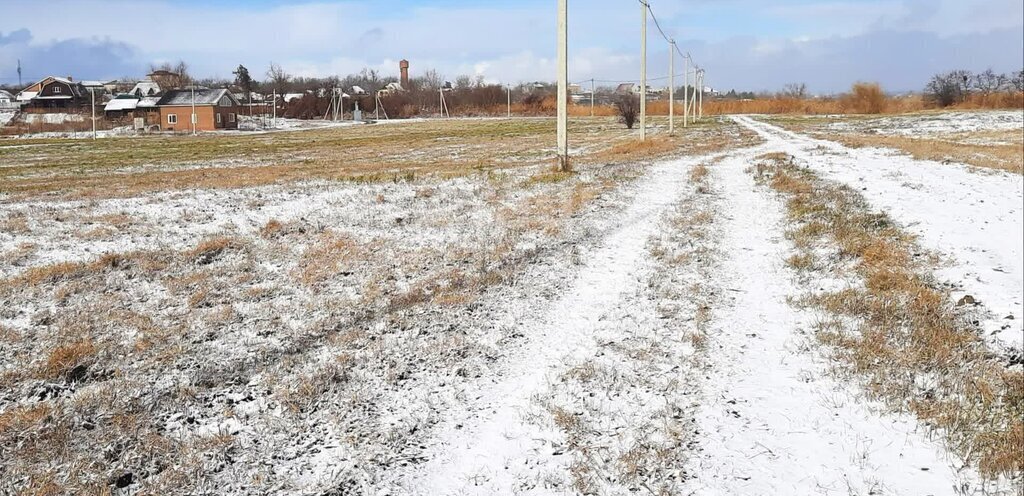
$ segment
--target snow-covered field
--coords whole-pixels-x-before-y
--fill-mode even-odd
[[[825,287],[864,287],[864,282],[836,267],[815,275],[797,274],[789,262],[797,250],[786,198],[754,178],[761,156],[781,152],[829,183],[850,186],[873,212],[887,213],[897,228],[914,236],[929,275],[954,307],[971,297],[967,314],[998,367],[1012,379],[1024,366],[1024,178],[1007,172],[977,173],[969,166],[920,160],[885,149],[855,148],[789,131],[746,116],[717,122],[723,147],[654,161],[580,163],[573,175],[550,174],[543,159],[515,158],[516,167],[411,177],[381,175],[346,181],[323,175],[246,187],[174,188],[110,199],[27,188],[63,176],[33,175],[19,162],[21,191],[0,197],[0,356],[0,484],[2,495],[47,486],[55,493],[469,495],[515,494],[898,495],[1018,494],[1024,481],[1020,470],[987,478],[944,435],[862,382],[837,372],[843,365],[815,336],[823,314],[794,302]],[[894,116],[873,125],[925,134],[1015,130],[1024,126],[1011,112]],[[157,173],[217,175],[220,165],[212,161],[162,169]],[[279,119],[280,131],[335,123],[297,124]],[[367,129],[338,126],[331,139]],[[412,150],[401,157],[412,163],[425,152]],[[707,127],[679,132],[685,142]],[[441,136],[430,146],[456,146]],[[247,132],[260,141],[281,136]],[[25,164],[42,160],[26,151]],[[596,141],[576,145],[584,154]]]
[[[906,116],[900,115],[859,119],[843,120],[829,124],[828,130],[840,132],[852,131],[912,137],[949,135],[980,131],[1016,131],[1024,129],[1024,112],[1010,110],[1010,111],[942,112]]]

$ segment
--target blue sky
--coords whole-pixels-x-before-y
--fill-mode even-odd
[[[554,76],[554,0],[484,1],[453,0],[307,1],[255,0],[47,0],[48,16],[40,15],[38,2],[0,0],[0,84],[16,83],[16,60],[21,58],[26,80],[52,73],[92,79],[140,76],[151,63],[184,59],[198,76],[226,76],[241,63],[259,78],[272,60],[293,74],[309,76],[344,75],[368,66],[389,75],[397,73],[397,60],[410,59],[413,73],[434,68],[450,79],[464,73],[496,82],[551,80]],[[806,82],[815,93],[838,92],[859,80],[878,81],[892,91],[920,89],[931,74],[956,68],[1020,71],[1024,54],[1024,7],[1020,0],[753,0],[650,0],[665,30],[708,71],[708,83],[721,89],[774,90],[789,82]],[[640,10],[637,0],[570,0],[571,79],[629,80],[638,78]],[[650,77],[667,74],[668,51],[651,24]]]

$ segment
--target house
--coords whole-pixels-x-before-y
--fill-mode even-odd
[[[0,90],[0,110],[8,110],[21,108],[19,103],[14,95],[4,90]]]
[[[17,99],[31,108],[52,109],[65,109],[81,107],[87,105],[90,101],[89,91],[79,82],[74,81],[71,77],[64,78],[49,76],[27,87],[18,94]]]
[[[197,89],[193,90],[169,90],[157,101],[156,106],[159,112],[160,129],[168,131],[189,131],[193,129],[190,120],[194,107],[195,115],[195,131],[211,131],[219,129],[237,129],[240,104],[227,89]]]

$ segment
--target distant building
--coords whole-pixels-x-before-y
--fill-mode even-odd
[[[193,107],[195,108],[195,130],[200,131],[211,131],[221,129],[237,129],[240,104],[227,89],[197,89],[193,90],[172,90],[165,93],[156,104],[159,111],[160,129],[168,131],[192,131],[192,125],[190,119]]]
[[[632,83],[623,83],[618,85],[615,91],[616,94],[624,95],[635,94],[636,92],[635,87],[637,86]]]
[[[19,103],[14,95],[4,90],[0,90],[0,110],[7,110],[21,108]]]
[[[90,97],[88,90],[79,82],[73,80],[70,76],[66,78],[51,76],[39,81],[27,87],[17,95],[17,100],[29,108],[44,109],[69,109],[82,107],[89,103]]]

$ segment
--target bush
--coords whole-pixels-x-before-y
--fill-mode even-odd
[[[885,111],[887,103],[887,98],[879,84],[859,82],[853,85],[851,92],[842,98],[841,105],[845,112],[867,114],[879,114]]]
[[[639,98],[632,95],[622,95],[616,102],[616,109],[622,123],[626,125],[628,129],[633,129],[639,110]]]

